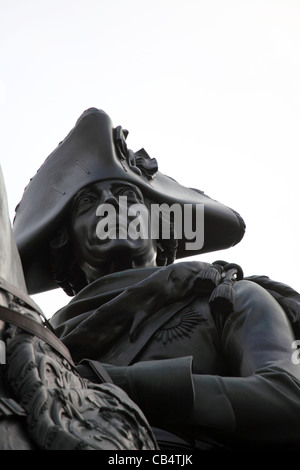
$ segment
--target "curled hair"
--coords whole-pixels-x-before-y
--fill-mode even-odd
[[[65,225],[63,225],[56,234],[55,238],[50,241],[49,249],[50,259],[50,270],[54,281],[64,290],[67,295],[72,296],[76,295],[81,289],[87,285],[87,282],[83,272],[75,260],[73,255],[68,231]]]

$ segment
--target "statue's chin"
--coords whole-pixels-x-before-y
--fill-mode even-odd
[[[91,282],[105,275],[129,269],[146,267],[151,266],[156,266],[156,251],[153,246],[143,240],[116,239],[116,240],[109,240],[105,246],[97,247],[89,253],[89,263],[85,263],[82,267],[86,275],[87,279]]]

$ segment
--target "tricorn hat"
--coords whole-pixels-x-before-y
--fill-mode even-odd
[[[134,152],[128,149],[126,142],[127,132],[119,126],[114,128],[109,116],[101,110],[91,107],[82,114],[69,134],[47,158],[25,189],[21,200],[16,209],[13,228],[15,238],[22,262],[29,295],[53,289],[58,287],[52,278],[49,266],[49,243],[64,220],[73,198],[77,192],[86,186],[99,181],[114,179],[131,182],[139,187],[144,194],[157,203],[166,203],[170,205],[177,203],[184,207],[184,204],[192,204],[194,209],[198,204],[204,205],[204,243],[200,250],[187,249],[185,236],[178,242],[177,259],[189,256],[228,248],[238,243],[244,235],[245,229],[244,221],[235,211],[212,199],[199,190],[184,187],[174,180],[158,171],[156,160],[149,157],[144,149]]]

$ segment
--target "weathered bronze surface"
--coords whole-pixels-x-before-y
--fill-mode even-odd
[[[157,448],[154,436],[144,415],[129,397],[119,388],[110,382],[99,384],[95,384],[86,379],[81,378],[72,360],[58,344],[58,348],[50,346],[47,341],[52,332],[48,324],[42,329],[42,319],[38,308],[27,294],[21,263],[12,233],[8,217],[6,196],[1,171],[0,172],[0,217],[1,235],[0,258],[0,339],[6,350],[6,364],[0,365],[0,450],[82,450],[149,450]],[[41,336],[33,333],[41,330]]]
[[[157,442],[161,449],[213,449],[268,448],[298,449],[300,444],[300,367],[292,358],[292,344],[297,336],[300,323],[300,296],[289,287],[262,277],[244,278],[240,266],[219,261],[212,264],[182,259],[188,256],[227,248],[239,242],[246,227],[239,214],[205,195],[202,191],[186,188],[158,171],[157,162],[143,150],[134,153],[126,147],[126,132],[120,127],[114,128],[107,114],[93,108],[83,114],[67,137],[47,159],[27,187],[16,211],[14,231],[29,294],[60,287],[73,297],[69,304],[53,315],[47,328],[52,328],[72,357],[70,361],[45,339],[4,323],[3,328],[8,354],[6,377],[17,408],[14,415],[18,445],[36,448],[155,448]],[[122,236],[100,241],[97,231],[99,204],[109,204],[120,210],[121,195],[127,197],[128,209],[138,203],[150,223],[152,203],[178,204],[181,209],[190,204],[195,217],[198,204],[204,204],[204,244],[193,251],[188,230],[177,240],[172,226],[171,237],[136,239]],[[4,293],[2,305],[34,316],[35,321],[41,321],[38,311],[28,304],[19,305],[18,296],[9,301],[9,293]],[[10,279],[22,292],[25,285]],[[191,220],[183,217],[181,221],[185,227]],[[118,227],[124,227],[119,211]],[[2,446],[15,446],[4,439]],[[6,279],[7,265],[1,275]],[[18,264],[15,272],[23,272]]]

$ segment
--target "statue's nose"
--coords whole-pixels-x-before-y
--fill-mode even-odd
[[[107,190],[103,192],[101,199],[101,203],[104,204],[110,204],[116,208],[119,206],[119,202],[117,197],[109,190]]]

